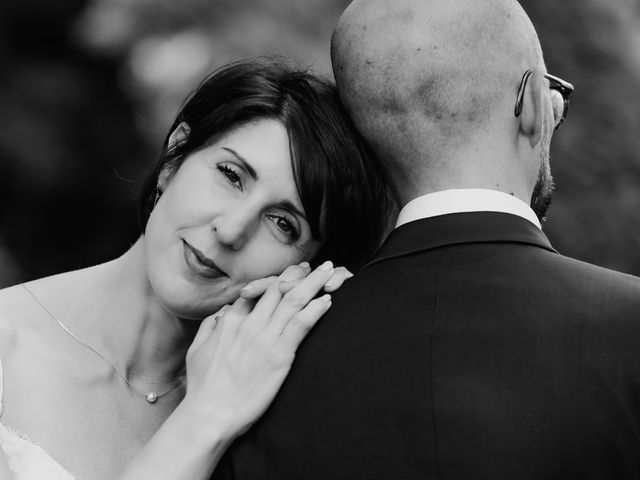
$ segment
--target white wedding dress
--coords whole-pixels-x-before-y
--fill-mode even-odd
[[[3,425],[1,421],[3,410],[3,399],[4,383],[2,362],[0,358],[0,446],[7,460],[9,468],[13,475],[13,480],[78,480],[50,456],[38,445],[19,432]]]

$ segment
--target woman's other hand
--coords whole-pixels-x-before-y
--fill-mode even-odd
[[[187,393],[183,402],[195,410],[205,424],[210,423],[223,431],[231,438],[241,434],[264,412],[275,396],[290,369],[298,346],[309,331],[331,306],[331,298],[328,294],[315,298],[331,278],[337,278],[340,285],[348,276],[343,272],[337,273],[330,261],[325,263],[310,273],[306,265],[290,267],[275,281],[270,282],[259,300],[240,298],[231,306],[225,308],[204,320],[187,354]]]

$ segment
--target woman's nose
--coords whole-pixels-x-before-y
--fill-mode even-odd
[[[245,209],[236,209],[224,215],[218,215],[212,222],[212,229],[217,241],[229,248],[233,250],[240,250],[254,234],[257,221],[256,215]]]

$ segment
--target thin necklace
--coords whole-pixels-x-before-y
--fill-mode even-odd
[[[92,347],[81,340],[73,333],[47,308],[25,284],[21,284],[25,289],[48,315],[68,334],[79,343],[90,350],[99,357],[121,378],[128,388],[145,399],[147,403],[152,404],[156,403],[158,399],[170,393],[182,385],[184,378],[184,374],[178,377],[180,380],[177,384],[161,394],[153,391],[149,391],[146,393],[141,392],[135,388],[125,376],[120,373],[116,367],[111,364],[104,356]]]

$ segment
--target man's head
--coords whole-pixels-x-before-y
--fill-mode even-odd
[[[528,202],[537,184],[536,192],[550,194],[552,183],[548,163],[550,141],[554,127],[554,108],[560,100],[549,88],[542,52],[535,30],[526,14],[515,0],[355,0],[341,17],[332,37],[332,57],[334,72],[341,96],[359,129],[386,167],[400,205],[422,194],[450,188],[488,188],[508,192]],[[514,108],[523,76],[529,69],[533,69],[524,86],[521,112],[516,118]],[[535,205],[546,205],[547,201],[539,198]]]

